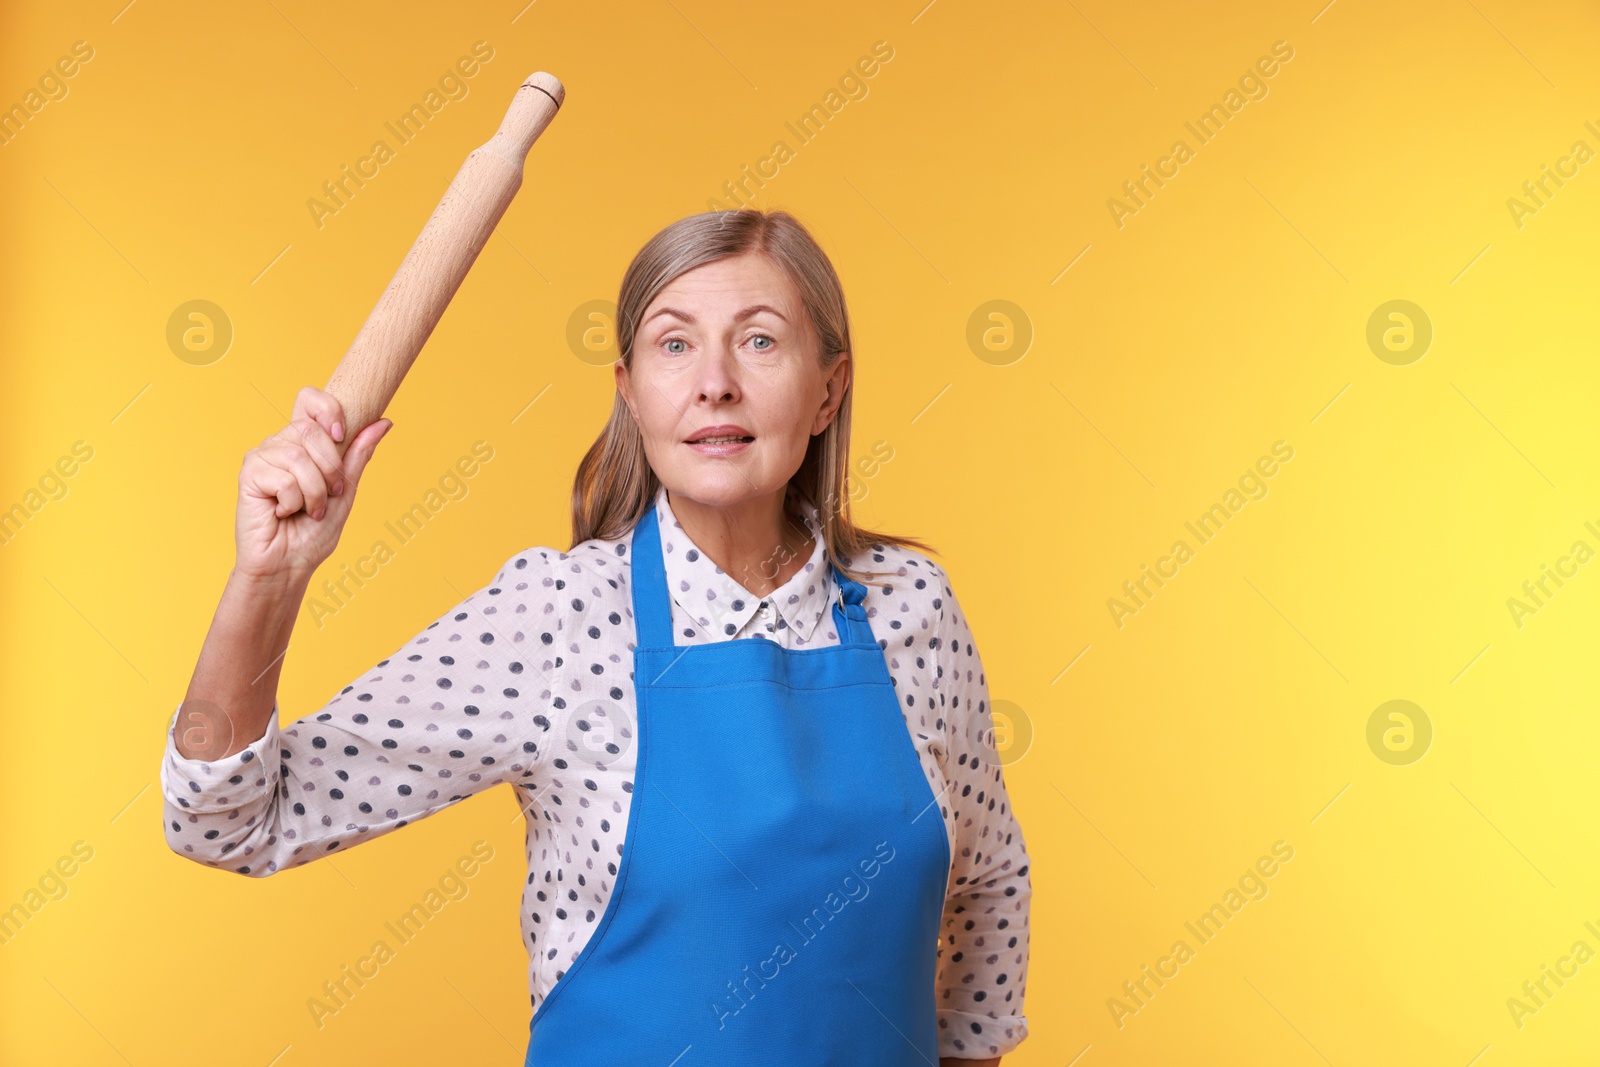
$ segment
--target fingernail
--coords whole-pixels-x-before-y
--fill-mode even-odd
[[[332,433],[332,438],[337,442],[342,442],[344,435],[344,428],[342,422],[336,421],[333,426]]]
[[[341,481],[334,485],[332,491],[333,495],[337,496],[342,494],[344,490],[344,483]]]
[[[325,506],[323,507],[319,507],[316,512],[312,515],[312,519],[320,521],[324,515],[326,510]]]

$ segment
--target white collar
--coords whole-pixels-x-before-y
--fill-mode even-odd
[[[705,630],[715,629],[720,640],[740,632],[762,601],[712,561],[687,535],[671,510],[665,486],[658,488],[655,505],[668,593],[683,611]],[[769,622],[793,629],[802,641],[810,641],[819,622],[830,609],[837,587],[826,561],[825,543],[816,506],[802,500],[802,515],[815,541],[809,560],[785,582],[766,597],[777,611]],[[767,566],[776,570],[777,558]]]

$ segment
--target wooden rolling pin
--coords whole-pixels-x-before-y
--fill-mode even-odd
[[[523,165],[530,148],[554,118],[564,100],[564,88],[556,77],[540,71],[525,79],[494,136],[467,157],[325,387],[343,406],[345,434],[337,446],[341,456],[360,431],[380,417],[523,182]]]

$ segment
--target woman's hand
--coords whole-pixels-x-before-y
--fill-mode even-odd
[[[393,423],[383,418],[360,431],[341,458],[336,446],[346,435],[341,405],[329,392],[306,386],[297,395],[290,424],[247,453],[241,467],[236,522],[236,571],[249,579],[307,579],[333,551],[352,507],[355,489],[376,447]]]

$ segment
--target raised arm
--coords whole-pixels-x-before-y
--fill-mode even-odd
[[[968,1067],[995,1063],[1022,1042],[1028,1032],[1022,1006],[1027,966],[1031,889],[1028,858],[1022,832],[1013,814],[994,746],[988,688],[981,660],[967,622],[942,568],[937,576],[942,588],[937,626],[939,645],[935,652],[949,747],[944,763],[949,795],[940,799],[952,807],[955,823],[955,847],[944,913],[936,984],[941,1063]]]
[[[235,520],[236,560],[202,649],[179,715],[178,750],[183,757],[216,760],[239,751],[249,739],[260,737],[274,706],[278,679],[296,615],[314,571],[333,552],[350,513],[357,485],[377,445],[392,424],[385,418],[361,430],[341,457],[336,443],[344,440],[344,415],[336,398],[309,386],[298,393],[290,423],[247,453],[241,466]]]
[[[312,714],[279,730],[275,692],[294,621],[312,572],[333,551],[372,447],[387,429],[386,419],[361,433],[340,460],[331,444],[342,430],[337,400],[318,390],[303,390],[290,426],[247,455],[240,479],[236,560],[187,693],[171,722],[161,769],[166,837],[175,853],[245,875],[263,876],[381,835],[501,781],[531,776],[548,723],[538,714],[548,696],[545,626],[554,613],[552,565],[545,552],[531,551],[508,560],[495,582],[462,601]]]

